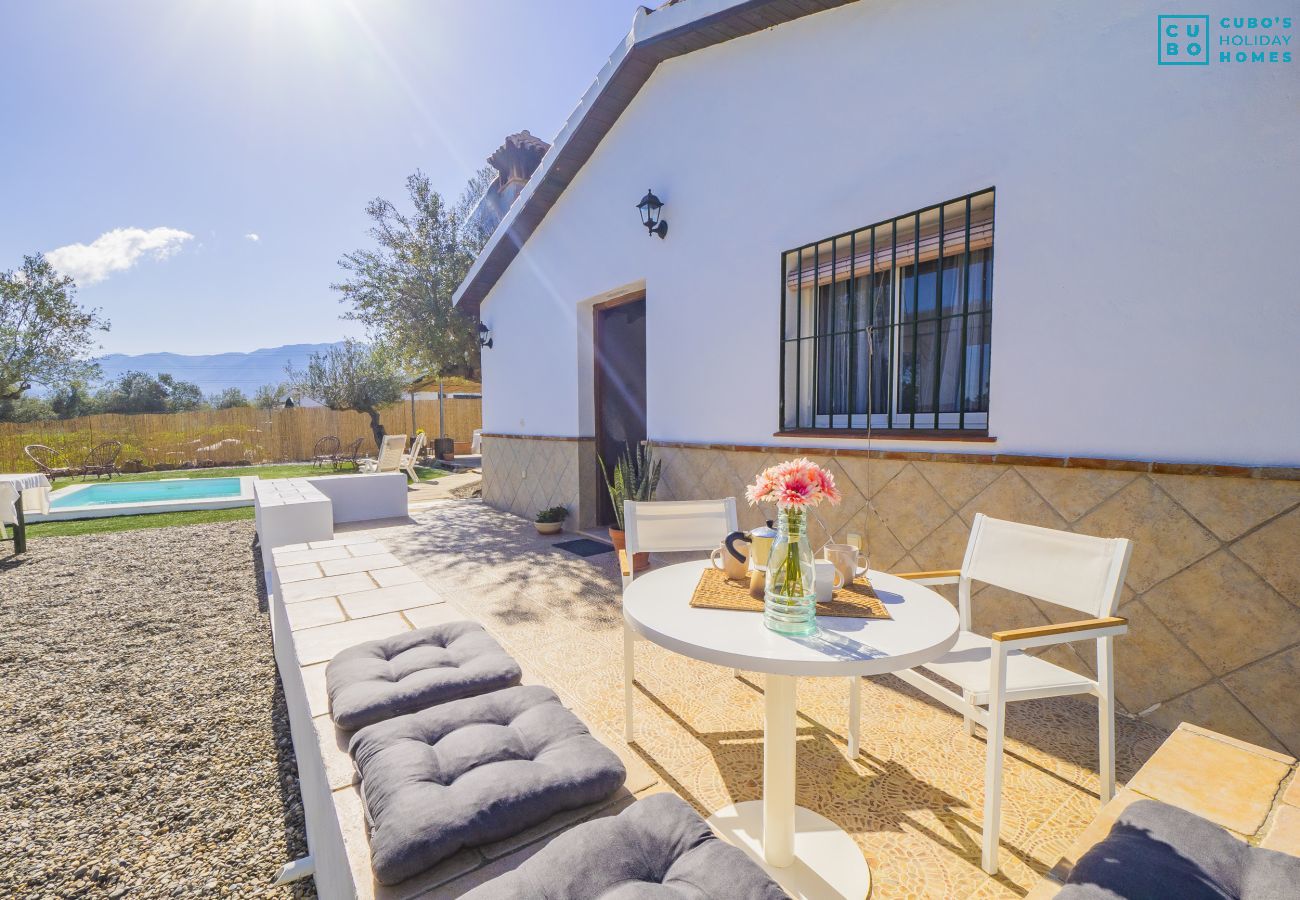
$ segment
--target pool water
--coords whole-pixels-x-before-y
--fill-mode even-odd
[[[237,498],[241,496],[241,479],[233,478],[187,479],[93,484],[51,499],[50,510],[74,507],[148,503],[183,500]]]

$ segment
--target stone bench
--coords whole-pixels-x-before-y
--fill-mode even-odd
[[[397,900],[418,896],[459,896],[472,886],[511,869],[549,837],[575,823],[616,812],[657,785],[657,779],[644,764],[619,744],[608,744],[629,771],[623,787],[610,799],[557,815],[512,838],[461,851],[426,872],[393,886],[380,885],[374,878],[362,799],[347,745],[353,733],[337,728],[331,719],[326,679],[327,664],[339,653],[358,644],[465,618],[463,614],[378,542],[362,532],[324,540],[282,545],[271,550],[267,577],[279,586],[269,597],[274,650],[285,693],[317,891],[322,898],[373,898]],[[538,684],[524,672],[523,684]]]
[[[1108,835],[1125,810],[1140,800],[1156,800],[1193,814],[1221,828],[1230,836],[1250,845],[1300,856],[1300,779],[1296,758],[1185,723],[1181,724],[1105,807],[1052,869],[1027,896],[1025,900],[1048,900],[1057,896],[1079,860]]]
[[[263,555],[264,571],[271,572],[269,552],[278,546],[328,540],[333,537],[333,513],[331,500],[304,478],[255,480],[253,484],[255,517],[255,525]],[[273,591],[273,586],[268,582],[268,589]]]
[[[381,520],[407,516],[408,481],[404,472],[387,472],[313,476],[306,479],[313,487],[331,500],[334,524]]]
[[[276,589],[274,568],[270,554],[273,549],[287,545],[324,541],[333,538],[336,524],[407,516],[407,497],[406,476],[401,472],[352,475],[327,475],[280,479],[255,479],[253,483],[255,520],[268,591],[273,593]]]

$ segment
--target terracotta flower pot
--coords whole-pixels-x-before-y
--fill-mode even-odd
[[[551,535],[558,534],[562,530],[563,522],[533,522],[538,533],[544,535]]]
[[[626,550],[625,533],[623,530],[617,529],[612,526],[608,528],[610,539],[616,550]],[[644,571],[649,568],[649,554],[642,552],[633,554],[633,558],[632,563],[634,572]]]

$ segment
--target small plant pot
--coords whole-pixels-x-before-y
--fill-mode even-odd
[[[626,550],[625,535],[625,531],[609,526],[608,531],[610,539],[616,550]],[[632,567],[634,572],[639,572],[648,569],[650,562],[648,553],[641,552],[633,554]]]
[[[552,535],[560,533],[563,526],[563,522],[533,522],[538,533],[542,535]]]

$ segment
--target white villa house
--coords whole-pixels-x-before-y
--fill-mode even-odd
[[[1300,60],[1218,54],[1242,10],[1219,0],[1091,4],[1018,0],[955,4],[923,0],[684,0],[641,12],[513,202],[456,297],[491,333],[482,357],[485,502],[527,517],[554,503],[570,508],[570,530],[595,529],[611,521],[598,460],[644,440],[664,463],[658,499],[738,496],[765,464],[804,454],[830,467],[846,495],[816,534],[863,534],[873,569],[944,569],[959,566],[974,513],[1135,541],[1122,609],[1132,628],[1116,649],[1121,708],[1171,728],[1185,719],[1274,749],[1300,750],[1300,288],[1295,252],[1300,228]],[[989,588],[975,595],[976,629],[1059,622],[1062,610]],[[1159,17],[1206,16],[1207,64],[1171,65],[1162,44],[1187,40]],[[649,190],[662,202],[663,239],[645,226],[636,205]],[[1057,647],[1053,661],[1084,671],[1095,661]],[[754,526],[771,511],[745,510],[743,525]]]

